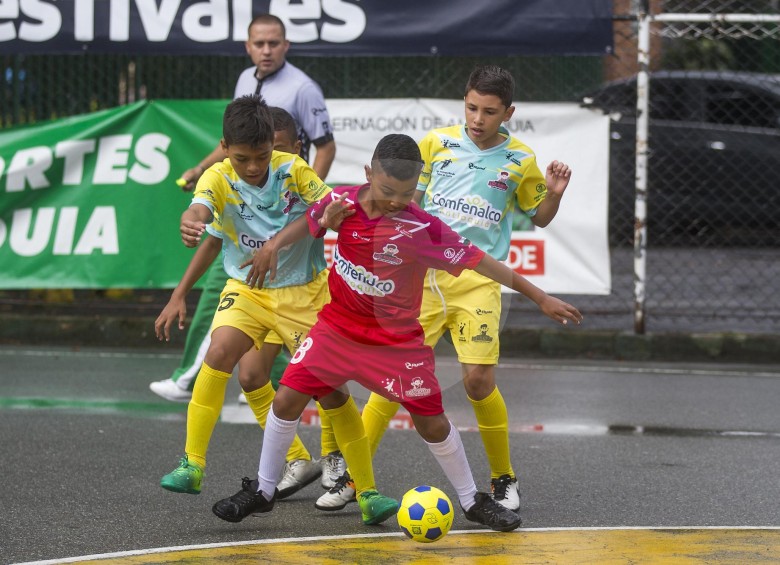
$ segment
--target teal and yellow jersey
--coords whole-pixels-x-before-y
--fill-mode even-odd
[[[269,166],[268,179],[263,187],[252,186],[240,179],[227,159],[214,165],[204,172],[197,184],[192,203],[202,204],[208,207],[221,224],[224,269],[230,277],[244,281],[249,271],[249,266],[239,269],[240,265],[251,258],[254,252],[289,223],[306,213],[310,205],[319,200],[331,190],[301,158],[287,153],[274,151]],[[326,268],[323,240],[307,237],[279,252],[276,278],[272,282],[267,276],[263,286],[273,288],[305,284]],[[211,228],[212,234],[219,229],[218,225]]]
[[[532,217],[547,193],[545,178],[537,164],[535,155],[530,148],[513,137],[502,127],[499,132],[506,137],[503,143],[486,150],[479,149],[468,136],[464,124],[432,130],[419,142],[424,166],[416,188],[425,193],[421,204],[426,211],[440,218],[461,235],[498,260],[505,260],[509,250],[515,201],[521,211]]]

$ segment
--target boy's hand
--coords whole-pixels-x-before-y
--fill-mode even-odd
[[[571,177],[571,170],[567,164],[559,161],[553,161],[548,166],[546,170],[545,180],[547,187],[548,197],[551,195],[562,196],[568,184]]]
[[[201,222],[181,219],[180,228],[180,232],[182,241],[186,247],[194,248],[200,243],[201,237],[205,231],[205,224]]]
[[[179,185],[181,189],[185,192],[192,192],[195,188],[196,184],[200,177],[204,173],[203,168],[198,165],[197,166],[186,170],[180,175],[180,179],[186,181],[184,185]]]
[[[155,329],[155,334],[160,341],[170,341],[170,328],[173,322],[178,319],[178,326],[179,330],[184,330],[185,326],[186,312],[186,301],[183,299],[176,299],[172,297],[166,305],[156,320],[154,325]]]
[[[270,272],[269,276],[269,280],[273,281],[276,276],[276,271],[278,259],[278,252],[273,244],[271,239],[253,254],[252,258],[241,264],[239,268],[243,269],[245,266],[252,265],[245,280],[246,284],[251,288],[257,287],[258,289],[262,288],[266,274]]]
[[[318,221],[319,226],[325,228],[330,229],[334,231],[338,231],[344,219],[355,213],[354,204],[346,202],[347,194],[343,193],[338,198],[327,205],[324,210],[321,217]]]
[[[582,314],[573,306],[557,298],[548,295],[539,303],[539,307],[545,315],[565,326],[569,320],[579,325],[583,319]]]

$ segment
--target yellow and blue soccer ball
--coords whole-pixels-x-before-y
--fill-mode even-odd
[[[398,524],[402,532],[411,539],[418,542],[427,543],[436,541],[444,537],[452,526],[454,515],[452,504],[447,495],[437,488],[423,485],[411,489],[403,496],[397,515]]]

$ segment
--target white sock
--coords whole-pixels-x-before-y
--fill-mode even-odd
[[[444,441],[439,443],[426,443],[447,477],[456,491],[462,508],[467,511],[475,504],[475,497],[477,490],[458,430],[450,422],[450,433]]]
[[[259,461],[258,474],[258,489],[270,500],[273,496],[286,461],[286,455],[294,439],[299,419],[288,421],[279,419],[275,414],[272,407],[268,414],[266,425],[263,436],[263,442]]]

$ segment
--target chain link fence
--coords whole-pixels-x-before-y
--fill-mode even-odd
[[[635,272],[636,135],[637,125],[638,22],[642,13],[649,15],[651,36],[647,55],[649,76],[649,133],[647,144],[646,276],[642,296],[647,331],[729,331],[780,333],[780,40],[780,2],[776,0],[614,0],[615,52],[603,56],[462,58],[432,57],[374,58],[289,58],[321,84],[327,98],[431,97],[460,99],[466,77],[475,64],[489,62],[509,68],[518,82],[517,101],[575,101],[611,115],[609,240],[612,258],[613,292],[608,296],[563,296],[584,311],[589,328],[636,331],[637,282]],[[249,64],[247,58],[107,55],[86,54],[78,56],[0,55],[3,68],[3,89],[0,98],[0,125],[6,127],[93,111],[148,98],[231,98],[236,76]],[[548,324],[530,304],[514,296],[507,323],[521,327]],[[19,305],[25,301],[22,293],[0,292],[0,303]],[[167,299],[167,290],[143,295],[156,308]],[[100,302],[104,293],[79,292],[77,300]]]

